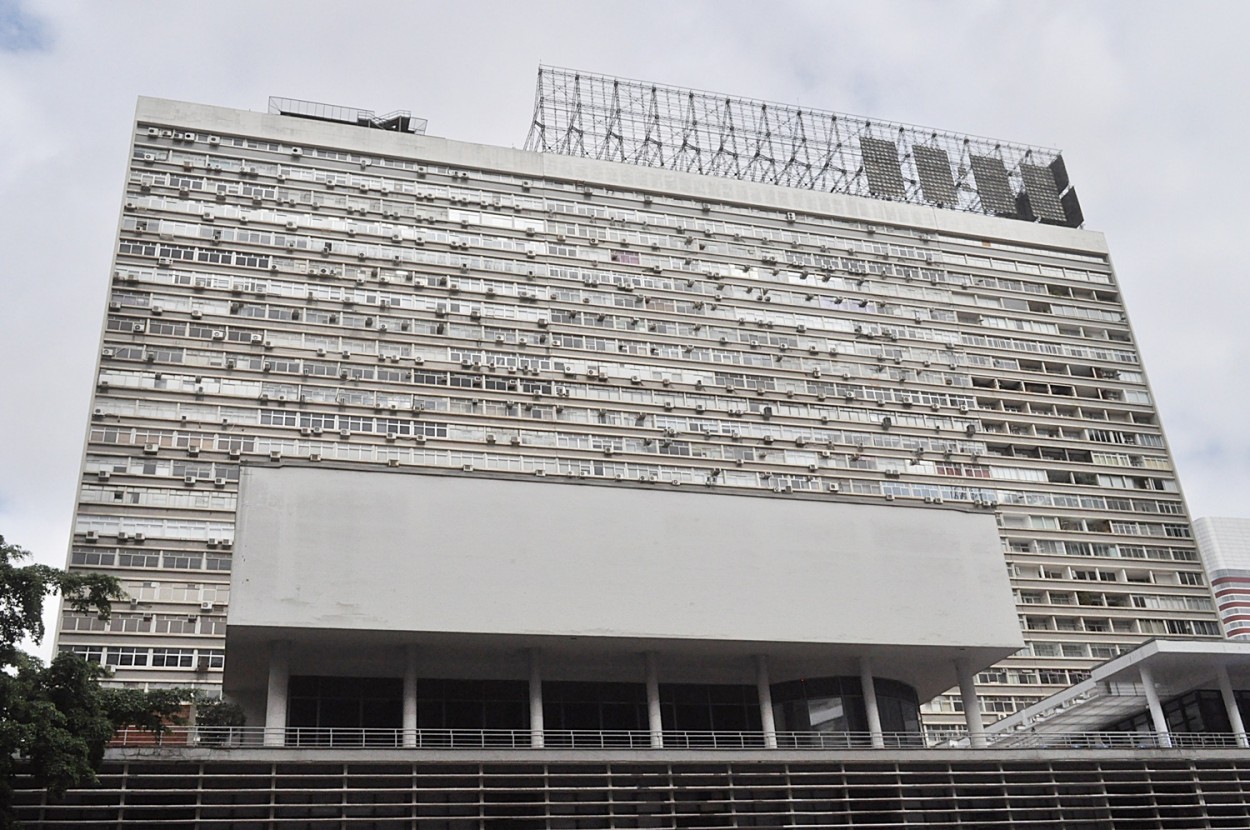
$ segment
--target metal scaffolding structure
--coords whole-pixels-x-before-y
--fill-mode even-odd
[[[1077,227],[1083,220],[1061,156],[1056,150],[823,111],[587,73],[568,69],[539,66],[534,111],[526,149],[843,194],[919,204]]]

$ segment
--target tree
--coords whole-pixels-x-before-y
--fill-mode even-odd
[[[39,643],[46,633],[42,618],[46,598],[59,593],[69,609],[109,617],[112,602],[125,596],[117,579],[103,574],[71,573],[45,565],[24,563],[31,553],[0,538],[0,827],[13,827],[11,796],[15,778],[25,776],[56,798],[69,788],[93,783],[107,743],[120,725],[132,725],[159,731],[175,718],[187,693],[177,690],[147,691],[102,688],[99,681],[108,673],[104,667],[68,653],[57,655],[48,666],[19,648],[25,637]]]

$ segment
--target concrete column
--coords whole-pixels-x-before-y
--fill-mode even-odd
[[[1170,734],[1150,669],[1142,662],[1138,667],[1141,681],[1143,685],[1154,730],[1157,734],[1159,745],[1163,747],[1172,747]]]
[[[955,662],[961,698],[971,747],[978,748],[983,748],[987,746],[984,730],[983,720],[979,705],[979,700],[975,686],[975,674],[971,669],[966,660],[960,659]]]
[[[1238,746],[1243,747],[1250,746],[1241,714],[1237,704],[1227,668],[1223,663],[1216,666],[1218,684],[1230,724]]]
[[[871,657],[861,657],[860,666],[861,684],[870,735],[871,743],[874,748],[885,748],[884,738],[875,691],[875,684],[872,669]]]
[[[286,734],[289,674],[289,665],[291,642],[284,639],[270,642],[270,652],[267,693],[266,716],[263,742],[265,746],[284,746]]]
[[[648,724],[650,735],[650,745],[654,748],[663,748],[663,727],[659,693],[657,657],[656,652],[646,652],[645,657],[645,677],[648,712]]]
[[[766,748],[773,749],[777,748],[777,739],[771,694],[771,687],[767,661],[767,657],[761,654],[755,656],[756,678],[760,709],[762,729]]]
[[[417,649],[415,645],[410,644],[405,646],[405,665],[403,683],[402,747],[413,748],[417,746]]]
[[[544,719],[542,693],[541,658],[538,649],[529,651],[530,670],[529,679],[529,690],[531,747],[541,749],[544,745]]]

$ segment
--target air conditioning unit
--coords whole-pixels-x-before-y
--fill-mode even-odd
[[[214,610],[215,606],[213,602],[209,601],[204,601],[200,603],[200,610],[203,611],[210,612]]]
[[[99,535],[97,531],[91,530],[93,531],[87,531],[84,535],[85,541],[89,543],[97,543],[99,540]]]
[[[214,487],[225,487],[227,482],[226,478],[214,478]]]

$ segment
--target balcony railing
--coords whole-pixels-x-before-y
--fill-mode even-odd
[[[171,727],[159,735],[148,730],[122,729],[117,732],[110,746],[125,747],[289,748],[460,750],[494,749],[655,750],[866,750],[969,749],[968,736],[963,732],[886,733],[881,736],[881,746],[875,746],[870,732],[845,732],[671,731],[659,733],[640,731],[545,730],[539,743],[530,730],[312,728],[218,727]],[[1017,733],[987,734],[988,749],[1056,749],[1073,750],[1239,748],[1236,736],[1228,733],[1173,733],[1168,735],[1142,732]]]

